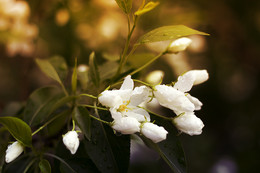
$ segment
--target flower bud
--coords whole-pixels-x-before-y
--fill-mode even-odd
[[[176,127],[178,129],[183,132],[192,136],[193,135],[200,135],[202,133],[202,129],[204,126],[204,125],[200,118],[196,117],[194,113],[192,112],[187,112],[183,114],[178,116],[173,119],[173,123]]]
[[[157,143],[161,141],[166,139],[166,135],[169,133],[162,127],[160,127],[155,124],[149,122],[145,122],[147,123],[144,123],[141,129],[141,133],[145,136],[150,139],[155,143]]]
[[[192,40],[188,38],[184,37],[183,37],[181,38],[180,38],[176,40],[175,40],[168,46],[167,53],[177,53],[181,51],[183,51],[191,44]]]
[[[112,126],[113,129],[117,131],[122,133],[123,134],[132,134],[140,131],[140,124],[137,120],[136,118],[130,117],[123,117],[119,119],[117,119],[115,120]]]
[[[17,141],[13,143],[14,144],[9,145],[6,151],[6,154],[5,159],[6,163],[10,163],[11,162],[19,156],[23,151],[23,146]]]
[[[79,140],[78,135],[76,131],[68,131],[63,137],[63,142],[67,149],[70,150],[71,154],[75,154],[79,146]]]

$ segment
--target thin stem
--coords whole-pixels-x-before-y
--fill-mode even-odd
[[[35,131],[32,133],[32,136],[39,132],[41,130],[53,121],[59,117],[65,114],[62,114],[65,112],[63,112],[58,115],[54,117],[48,121],[43,125]]]
[[[134,71],[129,74],[130,75],[132,75],[142,70],[152,63],[159,58],[165,54],[166,54],[166,51],[162,52],[153,58],[145,64]]]
[[[78,96],[84,96],[92,98],[97,99],[97,97],[89,94],[81,94]]]
[[[155,87],[154,86],[145,82],[135,79],[132,80],[135,82],[137,82],[147,86],[151,88]]]
[[[106,110],[107,111],[109,109],[100,107],[89,105],[81,104],[80,106],[92,108],[102,110]]]
[[[164,119],[169,120],[170,120],[171,122],[172,118],[166,117],[153,112],[143,107],[138,106],[138,107],[143,109],[147,111],[147,112],[157,116]]]
[[[111,123],[103,120],[94,116],[90,114],[89,115],[90,117],[96,120],[106,124],[110,126],[111,124]]]
[[[72,131],[76,130],[75,129],[75,121],[73,119],[72,122],[73,126]]]

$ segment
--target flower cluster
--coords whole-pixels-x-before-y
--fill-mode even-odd
[[[169,133],[162,127],[160,127],[150,122],[150,116],[148,112],[142,108],[138,107],[141,103],[149,101],[150,90],[147,86],[134,87],[134,83],[130,76],[127,76],[124,81],[120,89],[118,90],[106,90],[102,92],[98,98],[99,102],[103,105],[109,107],[109,109],[113,119],[114,119],[112,127],[115,130],[124,134],[132,134],[137,132],[141,132],[142,134],[156,143],[166,139],[166,135]]]
[[[109,108],[111,115],[114,120],[112,124],[113,129],[123,134],[131,134],[139,132],[156,143],[166,139],[167,131],[162,127],[150,122],[150,114],[144,109],[140,108],[139,104],[146,103],[152,99],[158,99],[159,104],[172,110],[177,116],[172,119],[174,125],[181,131],[190,135],[197,135],[201,134],[204,125],[202,121],[194,115],[194,110],[201,110],[202,103],[196,98],[187,93],[192,87],[194,85],[200,84],[208,79],[208,74],[206,70],[192,70],[180,76],[179,75],[177,82],[173,86],[163,85],[157,85],[151,88],[145,86],[135,87],[134,89],[134,83],[130,76],[126,77],[120,89],[108,90],[103,91],[98,98],[99,102],[103,105]]]
[[[26,56],[30,56],[33,52],[35,48],[34,47],[33,41],[38,35],[38,28],[36,25],[30,24],[28,20],[30,13],[30,9],[28,4],[26,1],[4,0],[0,0],[0,32],[6,33],[7,37],[3,41],[5,42],[8,55],[11,56],[15,56],[13,55],[20,54]]]

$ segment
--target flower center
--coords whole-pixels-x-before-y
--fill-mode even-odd
[[[128,109],[127,106],[130,102],[131,101],[123,101],[123,104],[119,106],[118,111],[120,112],[127,111],[125,112],[129,111],[125,109]]]

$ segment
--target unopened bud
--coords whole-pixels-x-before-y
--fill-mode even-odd
[[[188,38],[184,37],[177,39],[170,43],[169,47],[168,45],[167,53],[177,53],[181,51],[183,51],[191,44],[192,40]]]

